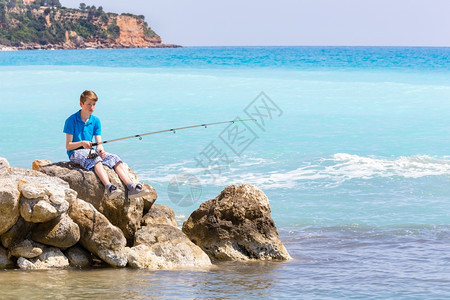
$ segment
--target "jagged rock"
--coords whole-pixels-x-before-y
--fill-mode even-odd
[[[80,237],[80,233],[79,226],[66,214],[64,214],[59,217],[47,222],[37,225],[33,231],[32,235],[32,239],[43,244],[61,248],[68,248],[73,246],[79,241]]]
[[[10,258],[6,249],[1,246],[0,247],[0,269],[5,269],[12,268],[14,267],[14,263]]]
[[[8,231],[17,221],[19,217],[19,192],[16,186],[13,181],[8,178],[2,176],[0,179],[0,235]]]
[[[194,267],[207,267],[211,265],[210,259],[199,247],[194,244],[183,234],[181,230],[170,225],[157,224],[149,226],[143,227],[136,232],[135,239],[135,246],[131,248],[127,248],[128,262],[130,267],[135,268],[162,269],[193,268]]]
[[[19,183],[19,190],[23,197],[21,197],[20,210],[21,215],[26,221],[36,223],[47,222],[57,217],[66,212],[69,206],[69,202],[65,200],[66,196],[66,188],[61,187],[54,185],[49,185],[43,186],[39,184],[31,183],[21,180]]]
[[[5,248],[9,248],[13,245],[23,241],[36,225],[35,223],[27,222],[21,217],[20,218],[20,215],[18,220],[7,232],[2,235],[1,236],[1,240],[2,244]]]
[[[61,162],[48,165],[44,165],[38,170],[50,176],[54,176],[62,179],[69,183],[70,187],[78,193],[78,197],[94,205],[95,208],[108,218],[111,222],[122,230],[127,239],[131,239],[139,228],[144,209],[144,202],[153,203],[156,198],[156,192],[148,196],[134,199],[130,201],[125,197],[125,193],[112,200],[108,199],[105,192],[105,188],[94,172],[85,170],[75,164],[68,162]],[[126,187],[124,186],[115,172],[107,167],[104,167],[110,179],[111,183],[119,187],[126,192]],[[135,173],[124,164],[124,168],[128,171],[130,178],[133,182],[138,182],[137,177]],[[144,184],[144,187],[153,190],[149,185]]]
[[[9,248],[10,254],[11,255],[16,257],[33,258],[34,258],[42,254],[45,246],[33,241],[27,239],[17,244],[16,244]]]
[[[19,191],[23,194],[19,201],[19,212],[26,221],[35,222],[45,222],[67,211],[69,204],[65,199],[67,195],[72,195],[75,191],[69,191],[69,185],[61,179],[48,176],[40,172],[17,168],[8,168],[0,179],[0,191],[4,191],[2,199],[6,201],[11,198],[11,195],[17,195]],[[0,221],[4,218],[11,219],[11,221],[17,221],[17,210],[14,208],[8,208],[7,213],[1,214]],[[24,196],[30,197],[35,199],[29,199]],[[1,209],[1,200],[0,202],[0,211]],[[11,225],[7,230],[14,224]]]
[[[20,203],[20,214],[26,221],[36,223],[46,222],[51,220],[57,217],[63,213],[68,210],[68,204],[65,206],[63,211],[58,211],[58,209],[51,205],[47,197],[43,197],[34,199],[29,199],[21,196]]]
[[[200,205],[199,209],[193,212],[189,218],[183,225],[183,231],[192,241],[203,249],[209,256],[218,260],[247,260],[251,259],[268,260],[287,260],[292,259],[280,240],[273,220],[270,215],[269,199],[261,190],[251,185],[245,184],[243,185],[231,185],[224,189],[219,196]]]
[[[25,270],[44,270],[58,268],[65,268],[69,267],[69,260],[63,254],[60,249],[53,247],[46,247],[41,255],[35,258],[28,259],[23,257],[20,257],[17,262],[18,268]]]
[[[150,193],[150,194],[143,197],[142,198],[144,201],[144,213],[147,213],[152,207],[157,198],[157,193],[155,189],[151,186],[149,184],[143,183],[143,188],[151,192]],[[137,179],[137,175],[135,175],[136,177],[136,181]]]
[[[177,223],[175,218],[175,214],[174,212],[169,206],[165,205],[154,204],[151,209],[142,219],[142,225],[145,226],[155,224],[163,224],[170,225],[176,227],[177,227]]]
[[[32,170],[39,171],[40,168],[46,165],[51,164],[51,161],[47,160],[34,160],[32,163]]]
[[[124,267],[127,263],[127,258],[125,252],[126,240],[121,230],[109,222],[107,218],[95,209],[93,205],[77,198],[71,205],[69,211],[69,215],[75,223],[77,223],[80,229],[80,244],[87,249],[112,266],[117,267]]]
[[[65,256],[69,259],[70,265],[70,266],[80,268],[88,267],[92,265],[92,261],[90,253],[88,252],[83,248],[77,245],[74,245],[76,246],[70,248],[65,251]]]

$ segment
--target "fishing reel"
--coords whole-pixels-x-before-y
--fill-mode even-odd
[[[99,154],[92,148],[91,148],[87,157],[89,159],[95,159]]]

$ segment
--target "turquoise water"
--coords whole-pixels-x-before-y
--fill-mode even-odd
[[[157,273],[169,279],[160,289],[169,291],[173,279],[180,293],[176,297],[193,297],[185,294],[196,290],[195,297],[229,297],[245,295],[251,298],[269,297],[330,298],[448,298],[450,294],[450,205],[450,163],[449,148],[450,48],[292,47],[194,47],[178,49],[80,50],[0,52],[1,109],[0,114],[0,156],[6,157],[13,166],[30,168],[33,159],[66,160],[62,129],[65,118],[78,109],[78,95],[85,89],[94,89],[100,98],[95,113],[102,120],[104,140],[183,126],[245,118],[259,106],[258,123],[246,122],[246,136],[241,145],[230,138],[231,127],[220,125],[149,136],[105,145],[107,151],[118,153],[137,173],[140,179],[153,185],[159,193],[158,202],[169,205],[174,209],[181,224],[200,203],[215,197],[228,184],[251,183],[262,189],[270,199],[272,214],[282,238],[294,260],[289,263],[239,266],[225,263],[223,271],[199,272],[200,285],[182,284],[180,278],[194,276],[190,273]],[[169,185],[182,172],[197,180],[197,194],[190,199],[190,183],[178,186],[178,196],[187,196],[179,203]],[[144,289],[138,277],[125,271],[127,278],[131,276],[130,286],[143,292],[136,297],[152,297],[155,288]],[[233,284],[217,280],[221,277],[235,277]],[[236,282],[242,282],[241,289],[236,289]],[[68,273],[72,279],[79,273]]]

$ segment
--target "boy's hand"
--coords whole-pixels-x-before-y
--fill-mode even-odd
[[[106,156],[106,152],[103,150],[98,150],[98,153],[103,160]]]
[[[86,149],[91,149],[92,147],[92,142],[86,141],[81,141],[82,147]]]

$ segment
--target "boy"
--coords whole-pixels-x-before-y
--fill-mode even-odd
[[[92,148],[92,138],[95,137],[95,143],[101,143],[101,124],[99,119],[92,115],[93,114],[98,97],[93,91],[87,90],[80,95],[80,103],[81,109],[66,119],[63,132],[66,134],[66,148],[70,161],[80,165],[87,170],[93,170],[105,186],[109,199],[115,199],[122,191],[115,186],[111,184],[107,174],[103,168],[103,164],[115,170],[121,180],[126,186],[128,190],[128,198],[132,199],[146,195],[149,191],[143,190],[141,184],[133,184],[124,169],[121,159],[116,155],[105,152],[102,144],[98,145],[93,157],[88,156]]]

